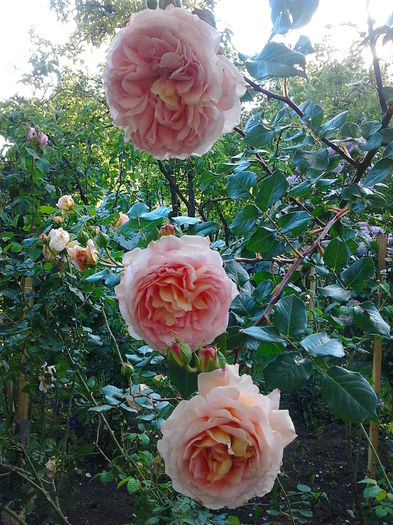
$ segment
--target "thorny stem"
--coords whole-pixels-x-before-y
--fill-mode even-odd
[[[245,81],[256,91],[265,95],[269,99],[274,99],[282,102],[291,107],[296,114],[302,118],[304,118],[304,113],[289,97],[277,94],[262,87],[250,79],[248,77],[244,76]],[[343,158],[352,165],[356,167],[359,165],[355,160],[336,144],[332,142],[324,137],[323,136],[320,140],[339,154]]]
[[[259,326],[264,320],[267,321],[272,308],[279,298],[283,290],[302,261],[317,249],[320,243],[326,236],[334,224],[342,218],[349,210],[346,208],[341,210],[334,215],[326,225],[315,241],[303,252],[302,252],[292,264],[284,278],[276,288],[263,314],[258,318],[254,324],[254,326]]]

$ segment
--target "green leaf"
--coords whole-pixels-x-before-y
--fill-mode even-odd
[[[183,398],[186,399],[196,392],[197,388],[197,379],[198,373],[192,373],[188,372],[183,368],[179,368],[179,367],[168,364],[169,378],[173,386],[177,388]]]
[[[267,281],[262,281],[254,290],[253,294],[255,298],[258,302],[262,302],[264,299],[270,295],[273,289],[273,282],[269,280],[265,280]]]
[[[254,339],[261,342],[274,342],[285,343],[285,340],[283,338],[274,327],[259,327],[253,326],[248,328],[243,329],[242,332]]]
[[[307,100],[300,105],[300,108],[304,113],[303,121],[304,119],[313,129],[321,125],[323,118],[323,110],[321,106],[310,100]]]
[[[188,229],[188,234],[192,234],[202,236],[206,236],[211,234],[219,229],[219,225],[215,222],[211,221],[207,221],[199,224],[194,225]]]
[[[304,332],[307,326],[307,317],[305,305],[298,297],[294,295],[286,296],[279,300],[276,305],[273,317],[274,326],[283,334],[288,338],[299,335]]]
[[[329,161],[329,157],[327,149],[321,149],[323,150],[310,151],[296,150],[295,154],[292,160],[295,165],[300,169],[304,171],[308,169],[313,169],[321,171],[325,170],[327,168]]]
[[[263,227],[260,227],[252,236],[247,244],[247,248],[254,253],[259,253],[266,259],[273,257],[283,252],[285,248],[284,244],[276,239],[276,233],[271,229]]]
[[[150,221],[154,221],[159,219],[168,217],[169,213],[173,210],[170,207],[166,206],[161,206],[156,209],[150,212],[147,212],[140,215],[140,218],[150,222]]]
[[[340,276],[344,283],[349,287],[353,288],[357,291],[363,289],[366,285],[368,280],[374,278],[375,274],[375,270],[372,258],[370,257],[366,257],[356,261],[340,274]]]
[[[255,173],[251,172],[243,171],[236,174],[230,176],[226,179],[226,183],[227,189],[229,195],[232,199],[236,199],[242,197],[246,198],[251,196],[250,190],[256,184],[257,180]]]
[[[318,293],[323,297],[329,297],[335,300],[339,301],[346,302],[350,299],[351,295],[351,290],[346,290],[341,287],[337,285],[330,285],[322,288],[318,288]]]
[[[339,358],[344,357],[344,349],[342,343],[337,339],[330,339],[325,332],[318,333],[312,334],[308,336],[300,342],[301,346],[307,351],[313,355],[318,356],[331,356]]]
[[[366,301],[354,307],[353,313],[355,322],[359,327],[372,334],[383,335],[381,336],[389,337],[390,333],[390,327],[388,323],[383,319],[380,313],[374,304],[370,301]]]
[[[367,187],[371,187],[378,183],[382,182],[390,175],[393,169],[393,159],[387,158],[383,158],[377,162],[367,175],[364,184]]]
[[[289,1],[285,0],[270,0],[271,14],[271,19],[273,24],[272,35],[277,34],[286,34],[291,29],[296,29],[305,25],[309,22],[318,6],[320,0],[293,0]]]
[[[260,189],[257,195],[256,200],[257,204],[262,211],[266,211],[269,207],[282,197],[285,193],[287,191],[288,185],[286,178],[282,172],[276,171],[271,175],[267,177],[262,181],[260,185]]]
[[[383,158],[393,157],[393,142],[391,142],[385,149],[383,153]]]
[[[256,55],[247,60],[245,65],[249,73],[257,80],[263,80],[275,77],[283,77],[298,76],[305,77],[305,67],[306,63],[304,54],[290,49],[283,44],[274,42],[269,42],[258,55]]]
[[[266,144],[271,144],[275,131],[268,128],[264,124],[261,119],[261,113],[256,113],[250,117],[246,124],[245,129],[245,140],[250,146],[258,148]]]
[[[173,217],[172,220],[175,224],[179,226],[188,225],[192,225],[197,224],[201,222],[201,219],[197,217],[179,216],[175,217]]]
[[[276,388],[278,388],[284,393],[290,393],[295,391],[302,387],[311,375],[312,369],[312,363],[309,359],[304,360],[301,355],[293,352],[287,352],[287,353],[279,355],[264,368],[264,374],[266,385],[269,390]]]
[[[130,219],[136,219],[148,211],[148,207],[145,203],[141,202],[136,202],[130,209],[127,213]]]
[[[330,241],[325,251],[324,256],[324,260],[327,266],[334,271],[341,270],[347,263],[348,259],[350,255],[346,242],[341,240],[337,237]]]
[[[317,131],[318,135],[322,137],[329,135],[333,132],[337,131],[344,123],[346,120],[348,115],[348,111],[345,111],[334,117],[325,123],[321,126],[319,128]]]
[[[324,400],[333,414],[337,417],[345,421],[355,423],[362,423],[369,419],[376,417],[377,397],[373,389],[363,376],[357,372],[350,371],[340,367],[334,366],[328,370],[328,372],[322,376],[321,387],[321,393]]]
[[[134,478],[130,478],[127,483],[127,490],[130,495],[131,495],[136,492],[140,489],[140,481]]]
[[[309,224],[312,220],[311,215],[304,211],[296,211],[298,212],[293,212],[282,215],[278,221],[278,224],[280,228],[282,233],[286,233],[291,232],[295,235],[299,234],[305,229],[304,227]]]
[[[242,265],[236,261],[230,261],[225,264],[225,269],[227,274],[240,288],[244,286],[249,280],[249,275]]]
[[[314,52],[314,50],[310,40],[306,35],[301,35],[296,43],[294,47],[294,50],[306,55]]]
[[[43,205],[41,206],[40,206],[39,210],[41,213],[50,214],[58,209],[48,205]]]
[[[230,227],[235,233],[240,235],[248,233],[252,230],[256,223],[260,213],[256,207],[252,205],[247,205],[236,215]]]

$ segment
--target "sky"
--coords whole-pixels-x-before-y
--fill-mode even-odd
[[[29,71],[28,57],[32,46],[29,40],[29,31],[32,27],[38,35],[57,43],[65,43],[74,28],[73,24],[62,24],[57,21],[55,13],[49,9],[49,0],[1,0],[0,35],[0,71],[2,72],[0,84],[0,101],[17,93],[29,96],[31,89],[18,83],[23,73]],[[344,23],[351,22],[365,31],[367,21],[366,0],[320,0],[320,4],[310,24],[291,34],[284,42],[294,44],[301,33],[309,36],[312,42],[321,41],[324,34],[329,33],[333,44],[343,53],[358,35],[356,30]],[[229,25],[233,32],[233,42],[238,51],[250,55],[261,51],[269,36],[271,27],[269,0],[219,0],[216,13],[219,30]],[[377,25],[383,25],[393,9],[393,0],[370,0],[371,11]],[[393,47],[391,43],[380,51],[382,56],[391,57],[393,53]]]

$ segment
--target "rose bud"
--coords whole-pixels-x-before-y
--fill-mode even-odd
[[[167,352],[167,359],[170,364],[179,367],[183,367],[189,364],[191,360],[192,356],[192,351],[189,345],[185,343],[177,341],[177,342],[172,343]]]
[[[53,218],[53,222],[56,224],[59,224],[63,222],[63,218],[61,216],[57,216]]]
[[[44,243],[46,242],[48,238],[46,234],[42,233],[40,236],[40,240],[43,244]]]
[[[210,372],[216,369],[224,367],[226,361],[224,355],[218,351],[216,347],[210,346],[202,349],[202,346],[198,352],[197,358],[198,368],[201,372]]]
[[[130,377],[134,371],[134,368],[132,364],[128,362],[123,362],[121,369],[121,375],[125,376],[126,377]]]
[[[166,224],[162,226],[161,225],[159,236],[160,238],[164,236],[175,235],[175,229],[174,225],[170,224]]]
[[[68,211],[75,204],[73,199],[71,195],[63,195],[58,199],[57,206],[61,211]]]
[[[56,464],[54,459],[50,459],[46,462],[45,467],[45,472],[46,476],[50,479],[54,479],[55,474],[56,470]]]
[[[122,212],[119,213],[119,218],[115,224],[114,228],[116,232],[117,231],[120,231],[120,227],[124,224],[129,221],[129,216],[126,214]]]

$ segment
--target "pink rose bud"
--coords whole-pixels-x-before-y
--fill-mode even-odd
[[[58,199],[57,206],[60,210],[65,212],[69,210],[75,204],[73,199],[71,195],[63,195]]]
[[[167,358],[169,363],[175,366],[182,367],[188,365],[191,360],[192,356],[192,352],[190,347],[186,343],[178,342],[174,342],[169,346],[167,353]]]
[[[164,236],[175,235],[175,229],[174,225],[170,224],[166,224],[162,226],[161,225],[159,236],[160,238]]]
[[[28,133],[28,139],[30,140],[34,140],[36,136],[36,132],[34,128],[32,127],[30,127]]]
[[[48,136],[46,135],[42,132],[40,132],[38,136],[38,145],[42,147],[45,147],[47,144],[48,140]]]
[[[198,369],[202,372],[210,372],[216,369],[221,368],[225,365],[225,357],[218,351],[216,347],[210,346],[209,347],[201,348],[200,349],[197,356],[198,365]]]
[[[129,221],[129,216],[126,214],[122,212],[119,213],[119,218],[116,223],[114,227],[115,230],[119,232],[122,225]]]
[[[40,236],[40,240],[43,244],[44,243],[46,242],[48,238],[46,234],[42,233]]]

